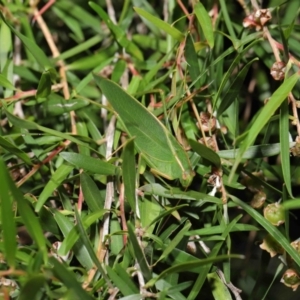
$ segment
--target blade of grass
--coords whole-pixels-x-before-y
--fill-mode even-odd
[[[244,153],[253,143],[260,132],[270,119],[281,104],[288,96],[291,91],[297,82],[300,74],[296,73],[284,81],[281,85],[273,94],[267,103],[260,112],[252,126],[249,130],[246,137],[241,146],[237,157],[236,158],[229,177],[229,182],[231,181],[239,163],[240,163],[242,157]]]
[[[180,42],[183,41],[184,37],[185,37],[183,33],[178,30],[174,27],[170,25],[162,20],[156,17],[144,10],[140,8],[136,7],[134,7],[134,9],[137,13],[139,15],[149,21],[154,25],[156,26],[171,36],[175,39]]]
[[[282,171],[285,185],[290,196],[293,198],[292,192],[291,179],[290,155],[289,139],[289,135],[287,134],[289,131],[289,109],[287,100],[281,104],[280,114],[279,125],[280,148],[280,154]]]

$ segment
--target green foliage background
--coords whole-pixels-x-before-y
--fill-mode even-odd
[[[3,299],[280,299],[299,299],[299,293],[283,285],[279,280],[288,267],[299,272],[300,254],[289,243],[299,238],[299,154],[300,128],[297,111],[299,95],[299,1],[264,1],[262,8],[269,8],[273,17],[264,28],[243,27],[243,22],[249,13],[255,11],[255,1],[180,1],[73,1],[39,2],[0,1],[0,103],[1,117],[0,140],[0,199],[1,203],[0,230],[0,292]],[[264,206],[280,201],[285,208],[284,214],[285,224],[276,227],[263,217],[263,208],[253,209],[252,199],[265,200]],[[282,245],[282,261],[259,248],[267,233]],[[274,62],[280,60],[286,64],[281,81],[277,81],[269,74]]]

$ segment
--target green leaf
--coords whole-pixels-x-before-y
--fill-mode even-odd
[[[11,182],[11,178],[5,165],[4,161],[0,157],[0,177],[1,187],[0,191],[1,225],[1,230],[4,242],[4,249],[5,259],[10,268],[15,268],[15,259],[17,246],[16,239],[16,227],[14,218],[13,201],[11,192],[9,188],[12,186]]]
[[[130,241],[133,249],[135,259],[136,259],[140,267],[141,271],[143,275],[146,280],[150,280],[152,276],[151,271],[148,264],[144,253],[137,239],[133,225],[129,222],[127,224],[128,228],[128,232],[129,238]]]
[[[90,176],[83,172],[82,172],[80,176],[80,181],[85,202],[86,202],[89,208],[92,212],[95,212],[102,209],[104,206],[104,199],[102,199],[100,192],[96,184],[92,179]]]
[[[156,264],[161,260],[165,259],[173,250],[182,240],[187,232],[191,226],[191,223],[188,221],[185,225],[176,235],[167,246],[157,261]]]
[[[204,158],[210,162],[219,169],[221,166],[221,161],[219,155],[211,149],[200,143],[197,143],[197,142],[193,140],[189,140],[189,142],[194,151]]]
[[[201,2],[197,2],[194,7],[194,12],[200,24],[204,34],[207,40],[207,42],[210,48],[213,48],[214,46],[214,35],[213,30],[212,21],[206,10],[204,6]]]
[[[135,287],[126,271],[124,270],[120,267],[118,268],[119,274],[113,269],[108,266],[106,268],[109,278],[113,281],[116,286],[124,296],[130,295],[138,293],[138,289]]]
[[[123,156],[122,171],[124,183],[125,193],[126,198],[131,207],[131,208],[135,213],[136,209],[136,172],[135,161],[134,144],[134,140],[129,140],[131,141],[128,141],[125,147],[123,152]]]
[[[73,169],[73,166],[62,164],[55,172],[50,179],[44,188],[41,194],[40,195],[35,207],[35,211],[38,213],[48,198],[56,189],[63,182]]]
[[[44,261],[47,262],[48,256],[48,251],[46,246],[46,242],[41,225],[39,221],[28,202],[24,197],[20,190],[15,186],[15,184],[9,176],[6,181],[11,194],[14,200],[17,203],[18,211],[21,217],[22,221],[25,226],[31,237],[35,242],[37,246],[41,252],[44,258]],[[13,227],[12,230],[13,232]]]
[[[80,233],[78,229],[78,226],[72,226],[68,232],[69,233],[65,234],[65,238],[60,247],[58,251],[58,255],[64,256],[70,251],[72,247],[76,248],[78,245],[78,240],[80,237]],[[84,218],[82,222],[83,226],[85,230],[89,228],[92,224],[102,219],[103,215],[108,211],[101,209],[89,215]],[[85,249],[87,249],[86,246]]]
[[[31,160],[26,153],[13,144],[9,142],[4,138],[1,135],[0,137],[0,146],[1,146],[7,151],[17,156],[18,157],[28,165],[30,166],[32,165],[32,161]]]
[[[73,272],[71,272],[67,269],[63,263],[59,262],[56,258],[50,256],[49,261],[49,263],[53,266],[50,270],[54,275],[57,278],[70,290],[72,291],[72,299],[85,300],[89,300],[95,299],[85,291],[82,287],[80,283],[75,276]]]
[[[51,85],[52,85],[50,73],[49,71],[44,71],[39,82],[36,94],[36,99],[38,100],[47,98],[50,95],[51,91]]]
[[[15,88],[11,82],[2,74],[0,74],[0,86],[1,86],[8,89],[13,90],[15,90]]]
[[[243,154],[242,159],[250,159],[268,157],[272,156],[277,155],[280,153],[280,143],[276,143],[272,144],[265,144],[252,146],[247,149]],[[221,158],[230,159],[235,159],[239,153],[239,149],[233,149],[231,150],[222,150],[217,152],[217,153]],[[295,142],[289,142],[288,145],[289,149],[295,145]]]
[[[253,143],[260,132],[270,119],[281,104],[288,96],[291,91],[297,82],[300,74],[296,73],[284,81],[281,85],[273,94],[267,103],[259,113],[259,114],[249,130],[246,137],[241,146],[237,157],[236,157],[234,165],[231,170],[229,181],[231,181],[231,179],[236,170],[237,167],[241,160],[244,153]]]
[[[295,262],[300,268],[300,257],[296,250],[292,247],[286,237],[274,226],[268,221],[258,212],[253,208],[239,199],[233,196],[230,196],[233,202],[244,209],[247,213],[267,231],[274,239],[278,241],[285,250],[292,258]]]
[[[74,209],[77,223],[79,234],[82,242],[84,246],[85,246],[90,257],[97,268],[98,270],[102,275],[105,279],[107,283],[110,287],[112,286],[109,279],[108,278],[104,269],[95,253],[95,252],[91,244],[91,242],[89,238],[88,237],[81,219],[79,214],[77,210],[77,208]]]
[[[167,275],[177,272],[191,271],[192,270],[201,266],[208,264],[212,264],[212,263],[221,261],[226,260],[231,258],[244,259],[244,255],[222,255],[214,257],[203,259],[196,260],[179,264],[177,264],[163,271],[156,277],[152,279],[148,282],[146,283],[145,288],[148,288],[153,286],[159,279],[163,278]]]
[[[141,103],[126,93],[123,89],[113,82],[107,79],[94,75],[96,82],[113,107],[116,112],[125,125],[127,133],[134,138],[135,146],[152,169],[156,173],[168,179],[180,179],[183,186],[187,187],[192,181],[194,174],[191,168],[189,160],[186,153],[177,141],[157,119],[154,115],[149,112]]]
[[[132,54],[136,58],[142,61],[144,60],[143,55],[143,54],[137,46],[131,41],[127,39],[125,31],[122,30],[120,26],[114,24],[107,14],[106,13],[100,6],[93,2],[89,2],[90,7],[95,10],[115,36],[116,40],[121,46],[125,48],[128,53]]]
[[[198,229],[189,231],[185,234],[188,235],[201,235],[199,236],[207,235],[222,234],[224,230],[224,226],[222,225],[218,225],[210,227]],[[231,229],[230,233],[231,232],[248,231],[256,231],[260,230],[260,229],[253,225],[247,224],[235,224]]]
[[[38,45],[28,38],[16,30],[7,22],[6,21],[1,12],[0,13],[0,17],[6,24],[10,29],[22,42],[28,49],[33,56],[40,65],[42,67],[47,70],[50,68],[53,68],[53,64],[49,61],[47,57],[44,53],[39,47]]]
[[[220,104],[217,111],[218,116],[223,114],[223,113],[233,102],[240,93],[241,88],[243,87],[243,83],[245,79],[249,69],[251,66],[253,62],[258,60],[258,58],[254,58],[244,66],[242,70],[238,73],[233,82],[227,91]]]
[[[69,140],[77,144],[81,145],[85,145],[86,144],[69,134],[63,133],[53,129],[42,126],[34,122],[29,121],[18,118],[12,114],[6,109],[4,109],[5,112],[9,121],[14,125],[20,128],[30,129],[35,130],[39,130],[54,136],[61,137],[61,138]]]
[[[73,247],[73,251],[77,259],[83,267],[89,270],[94,266],[93,262],[86,248],[82,243],[81,241],[77,241],[74,246],[73,246],[72,242],[68,241],[66,243],[64,239],[61,248],[63,245],[67,245],[63,249],[59,248],[59,254],[64,255],[68,252],[66,250],[67,246]],[[56,210],[52,213],[54,214],[54,218],[63,234],[64,237],[67,237],[70,232],[74,228],[74,224],[70,220],[57,210]],[[75,237],[75,242],[77,239],[75,235]]]
[[[151,23],[159,28],[168,34],[172,36],[172,37],[180,42],[183,41],[183,40],[185,36],[178,30],[162,20],[156,17],[144,10],[140,8],[136,7],[134,7],[134,9],[137,13],[137,14],[151,22]]]
[[[221,299],[224,300],[232,300],[232,298],[230,292],[225,284],[221,279],[216,272],[212,272],[214,273],[209,273],[207,276],[208,281],[211,287],[211,290],[215,300]]]
[[[61,151],[60,156],[68,162],[80,169],[81,168],[94,174],[109,175],[115,175],[116,171],[116,167],[115,166],[111,164],[95,158],[85,155],[76,153],[66,152],[62,152]]]
[[[74,111],[87,106],[91,103],[87,100],[83,99],[69,99],[67,100],[57,94],[50,94],[48,98],[48,101],[43,103],[43,104],[45,108],[51,115],[55,116],[72,111]]]
[[[33,275],[35,276],[31,276],[22,287],[20,294],[18,298],[19,300],[38,299],[39,295],[41,292],[46,283],[46,277],[45,279],[44,275]]]
[[[280,115],[279,125],[280,147],[280,154],[282,170],[285,185],[288,192],[291,197],[293,198],[292,192],[291,177],[290,157],[289,136],[289,109],[287,100],[281,104]]]

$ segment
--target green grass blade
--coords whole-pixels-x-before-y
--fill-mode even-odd
[[[4,149],[10,153],[11,153],[17,156],[18,157],[28,165],[30,166],[32,165],[32,161],[31,160],[25,152],[24,152],[16,146],[8,141],[4,138],[1,135],[0,138],[0,146],[4,148]]]
[[[102,199],[100,192],[96,184],[91,177],[87,174],[83,172],[82,172],[80,176],[80,181],[85,202],[86,202],[89,208],[92,212],[94,212],[98,211],[104,207],[104,199]]]
[[[232,298],[227,286],[225,284],[221,279],[216,272],[212,272],[214,273],[209,273],[207,276],[208,281],[211,287],[211,290],[215,300],[220,300],[218,299],[227,300],[232,300]]]
[[[210,48],[213,48],[214,46],[214,35],[213,30],[212,21],[206,10],[204,6],[201,2],[198,2],[194,7],[194,12],[196,16],[198,21],[200,24],[203,31],[205,37]]]
[[[5,165],[4,161],[0,157],[0,178],[1,188],[0,190],[1,228],[4,244],[4,248],[5,258],[8,266],[14,268],[15,266],[15,258],[17,246],[16,241],[16,226],[14,216],[12,194],[8,187],[13,186],[8,182],[12,181],[10,175]]]
[[[211,149],[202,144],[197,142],[193,140],[189,140],[189,142],[194,151],[200,155],[203,158],[207,160],[211,163],[218,168],[221,166],[221,161],[219,155]]]
[[[38,45],[28,38],[16,30],[8,23],[6,21],[2,14],[3,13],[0,13],[0,17],[6,24],[14,34],[18,37],[31,53],[43,69],[46,69],[53,68],[53,65],[44,53],[39,47]]]
[[[151,279],[152,278],[152,274],[147,262],[145,255],[137,239],[133,225],[129,222],[127,223],[128,227],[128,231],[129,239],[131,243],[135,258],[139,264],[142,273],[144,277],[147,281]]]
[[[295,263],[300,267],[300,257],[296,250],[292,247],[286,237],[274,226],[268,221],[258,212],[253,208],[239,199],[233,196],[231,196],[232,201],[243,208],[246,212],[268,232],[274,239],[278,241],[288,254],[294,259]]]
[[[163,278],[167,275],[172,273],[177,272],[189,271],[204,265],[210,264],[221,261],[226,260],[230,258],[244,259],[244,255],[222,255],[218,256],[209,258],[196,260],[175,265],[165,270],[156,277],[150,280],[150,281],[146,283],[145,287],[148,288],[154,285],[159,279]]]
[[[75,276],[73,272],[71,272],[66,268],[64,264],[60,262],[53,257],[49,257],[49,262],[52,266],[50,270],[54,275],[57,278],[70,290],[72,291],[72,299],[85,300],[90,300],[95,299],[85,291],[82,287],[80,283]]]
[[[132,211],[136,212],[136,172],[135,161],[134,144],[134,140],[130,140],[126,145],[124,149],[123,154],[122,172],[124,184],[126,200],[127,200],[131,207]]]
[[[115,175],[116,171],[116,167],[115,166],[111,164],[95,158],[85,155],[76,153],[66,152],[61,152],[60,155],[63,158],[68,162],[80,169],[81,168],[94,174],[109,175]]]
[[[48,198],[56,189],[63,182],[73,169],[73,166],[62,164],[55,172],[44,188],[41,194],[40,195],[35,207],[35,212],[39,212],[42,207],[45,203]]]
[[[280,147],[280,154],[282,170],[285,185],[288,192],[291,197],[293,198],[292,192],[291,177],[290,157],[289,136],[289,109],[287,100],[281,104],[280,114],[279,125]]]
[[[152,15],[146,11],[140,8],[136,7],[134,7],[134,9],[137,13],[137,14],[151,22],[151,23],[159,28],[165,32],[170,35],[175,39],[180,42],[183,41],[183,40],[185,36],[178,30],[172,26],[160,19]]]
[[[69,140],[77,144],[81,145],[85,145],[86,144],[69,134],[63,133],[53,129],[42,126],[34,122],[26,120],[21,119],[17,117],[12,114],[6,109],[4,109],[5,113],[6,114],[9,121],[15,126],[21,128],[36,130],[39,130],[48,134],[51,135],[63,138],[64,139]]]
[[[86,248],[82,243],[81,241],[77,241],[73,247],[73,249],[74,253],[77,259],[83,267],[89,270],[94,266],[93,262]],[[67,237],[70,232],[74,227],[74,223],[72,222],[65,216],[58,211],[56,210],[54,213],[54,218],[63,234],[64,237]],[[59,250],[59,254],[63,253],[64,255],[67,251],[63,252],[64,248],[63,250]],[[64,243],[68,245],[70,244],[68,243]]]
[[[246,138],[243,142],[241,146],[237,157],[230,173],[229,182],[235,172],[238,165],[239,164],[244,153],[253,143],[260,132],[270,119],[281,104],[288,96],[291,91],[297,82],[300,74],[296,73],[284,81],[281,85],[273,94],[267,103],[260,112],[252,126],[249,130]]]

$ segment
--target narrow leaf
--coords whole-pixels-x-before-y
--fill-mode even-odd
[[[204,6],[201,2],[197,2],[195,6],[194,7],[194,11],[197,18],[200,24],[204,34],[207,40],[207,42],[210,48],[213,48],[214,46],[214,37],[213,30],[212,21],[206,10]]]
[[[86,202],[89,208],[92,212],[95,212],[102,209],[104,206],[104,199],[102,199],[100,192],[96,184],[92,179],[90,176],[83,172],[80,176],[80,181],[84,197],[84,199]]]
[[[135,212],[136,210],[136,181],[135,174],[136,174],[134,146],[134,140],[130,140],[126,145],[123,152],[123,158],[122,171],[124,183],[125,191],[125,195],[127,200],[130,205],[132,210]]]
[[[77,168],[81,168],[94,174],[109,175],[115,175],[116,171],[116,167],[113,165],[109,163],[103,161],[86,155],[68,152],[61,152],[60,155],[62,157],[67,161],[72,164],[76,166]]]
[[[237,167],[241,160],[244,153],[253,143],[260,132],[270,119],[281,104],[288,96],[291,91],[297,82],[300,74],[296,73],[284,81],[281,85],[273,94],[267,103],[260,112],[252,126],[249,130],[246,138],[241,145],[240,150],[233,166],[230,174],[229,181],[230,182],[235,172]]]
[[[197,143],[197,142],[193,140],[189,140],[189,142],[194,151],[204,158],[210,162],[215,166],[219,169],[221,165],[221,161],[219,155],[211,149],[200,143]]]
[[[0,191],[1,225],[1,229],[4,243],[5,257],[7,263],[12,269],[15,265],[15,258],[17,246],[16,241],[16,226],[14,216],[13,205],[12,192],[8,189],[14,185],[10,184],[11,178],[9,173],[2,158],[0,158],[0,179],[1,187]],[[13,188],[17,189],[15,186]]]
[[[138,14],[143,17],[162,30],[168,34],[172,36],[172,37],[180,42],[183,41],[184,37],[184,35],[178,30],[162,20],[156,17],[144,10],[140,8],[136,7],[134,7],[134,9],[137,13]]]
[[[287,100],[281,104],[280,117],[279,123],[280,143],[280,154],[282,171],[285,185],[288,192],[291,197],[293,198],[292,192],[291,177],[290,157],[289,144],[289,134],[288,136],[289,128],[289,109]]]
[[[54,191],[63,182],[73,169],[73,166],[62,164],[55,172],[47,183],[39,197],[38,201],[36,204],[35,211],[38,213],[48,198]]]

